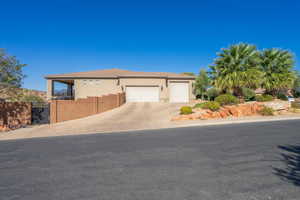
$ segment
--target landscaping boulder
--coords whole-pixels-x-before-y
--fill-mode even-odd
[[[271,108],[276,111],[288,110],[291,106],[291,103],[287,101],[273,101],[269,102],[264,102],[262,103],[263,105]]]

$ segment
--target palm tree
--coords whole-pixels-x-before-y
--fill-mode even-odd
[[[233,45],[226,49],[222,49],[215,61],[213,66],[210,66],[212,78],[212,82],[214,86],[224,92],[228,92],[240,96],[242,92],[242,88],[245,87],[255,89],[259,87],[261,83],[262,72],[260,71],[259,66],[260,60],[259,53],[256,48],[256,46],[242,43]]]
[[[279,49],[267,49],[263,51],[262,52],[260,56],[261,60],[261,66],[263,73],[264,71],[264,76],[262,86],[262,87],[267,90],[265,91],[270,94],[275,95],[281,91],[293,88],[294,81],[296,80],[296,73],[293,71],[294,63],[293,55],[288,51]]]

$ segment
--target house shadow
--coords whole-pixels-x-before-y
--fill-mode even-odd
[[[273,167],[273,173],[278,176],[283,180],[293,184],[296,186],[300,186],[300,145],[287,145],[285,146],[278,146],[278,148],[282,151],[280,160],[284,163],[284,167],[282,168],[277,168]]]

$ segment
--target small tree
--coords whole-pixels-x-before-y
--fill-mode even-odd
[[[300,97],[300,74],[298,70],[296,73],[296,75],[297,73],[296,78],[294,82],[292,92],[295,98],[296,96],[296,98]]]
[[[202,101],[203,100],[210,83],[210,80],[207,73],[205,69],[201,69],[199,74],[196,78],[194,86],[194,94],[197,96],[201,96]]]
[[[22,80],[24,79],[25,75],[24,76],[22,69],[27,65],[21,63],[17,60],[15,56],[11,56],[7,55],[3,49],[0,49],[0,94],[4,94],[11,99],[13,99],[18,98],[20,94],[18,94],[17,90],[14,89],[16,88],[20,88],[22,84]]]

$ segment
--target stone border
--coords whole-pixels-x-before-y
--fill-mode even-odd
[[[261,116],[257,117],[250,117],[245,119],[241,119],[235,118],[237,119],[232,119],[226,118],[228,119],[210,120],[205,120],[200,121],[203,123],[191,123],[187,124],[177,125],[173,128],[187,127],[206,126],[224,125],[237,124],[251,123],[268,122],[280,121],[295,120],[300,120],[300,115],[296,116],[279,116],[265,117]],[[253,118],[255,119],[250,119]]]

